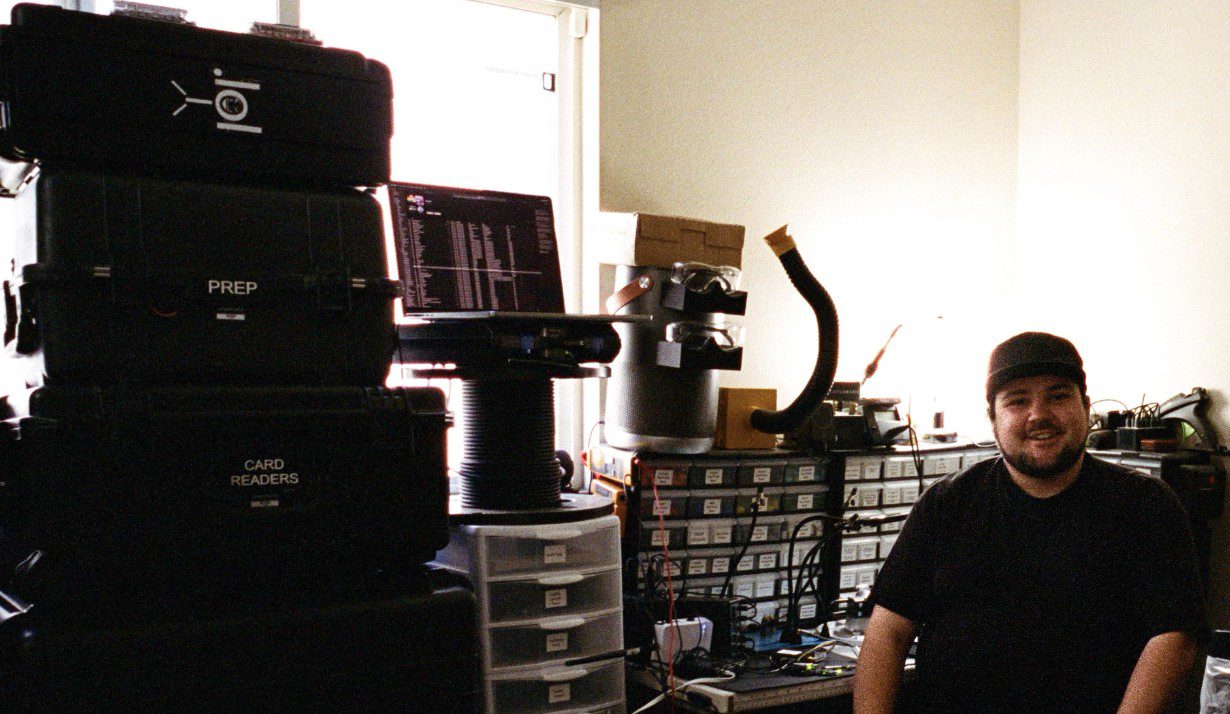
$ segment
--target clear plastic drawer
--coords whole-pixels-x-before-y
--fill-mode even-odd
[[[574,667],[556,667],[493,677],[489,683],[490,691],[489,702],[490,710],[502,713],[587,711],[622,700],[624,683],[622,657],[606,662]]]
[[[538,527],[517,528],[517,532],[492,534],[486,537],[487,559],[487,573],[493,576],[561,570],[582,570],[597,567],[618,566],[620,555],[618,520],[599,519],[587,522],[546,525]]]
[[[620,572],[617,568],[593,573],[565,572],[544,575],[540,577],[523,580],[493,581],[488,583],[488,608],[490,624],[592,613],[617,608],[622,604]]]
[[[602,614],[547,619],[531,624],[493,627],[489,629],[490,645],[490,664],[491,668],[521,667],[596,655],[621,648],[622,614],[617,610]]]

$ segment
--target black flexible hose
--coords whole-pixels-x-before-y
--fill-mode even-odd
[[[792,238],[787,235],[785,225],[765,238],[778,256],[791,282],[813,310],[816,316],[818,333],[818,353],[816,363],[808,383],[792,403],[783,409],[775,411],[757,409],[751,414],[750,421],[753,427],[765,433],[782,434],[794,429],[813,413],[831,389],[836,372],[838,351],[838,319],[835,306],[829,294],[807,268]]]

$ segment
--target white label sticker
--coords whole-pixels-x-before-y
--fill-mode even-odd
[[[710,570],[712,574],[722,574],[728,572],[730,559],[728,557],[712,558]]]
[[[856,576],[856,585],[873,584],[876,573],[874,569],[869,568],[858,572]]]
[[[558,564],[565,563],[567,559],[567,551],[566,544],[550,544],[543,547],[543,560],[544,564]]]
[[[750,555],[746,555],[739,560],[736,569],[739,572],[745,572],[755,570],[755,556]]]
[[[848,543],[843,543],[841,551],[841,562],[854,562],[857,558],[858,552],[858,548],[856,544]]]
[[[703,511],[704,515],[719,515],[721,512],[721,498],[712,498],[710,499],[705,499],[703,503]]]
[[[545,608],[550,609],[563,607],[567,607],[568,597],[566,588],[559,588],[545,591]]]
[[[885,462],[884,478],[889,479],[900,478],[902,473],[902,461],[890,460]]]
[[[861,461],[851,459],[846,462],[844,476],[846,481],[858,480],[861,479],[863,466]]]
[[[809,538],[813,536],[814,532],[813,523],[807,523],[799,527],[797,538]]]
[[[754,589],[755,585],[753,582],[746,582],[737,584],[736,583],[735,594],[741,597],[750,598],[756,597]]]
[[[803,604],[800,608],[800,617],[803,619],[810,619],[815,617],[817,612],[817,606],[814,602],[809,604]]]
[[[705,525],[693,526],[688,529],[687,540],[688,545],[707,545],[709,542],[709,530]]]
[[[703,575],[707,573],[707,568],[708,560],[701,558],[693,558],[688,560],[688,575]]]
[[[732,526],[728,524],[724,525],[714,525],[711,540],[713,544],[730,544],[732,536]]]
[[[656,469],[654,473],[654,483],[659,486],[669,486],[673,484],[674,471],[671,469]]]
[[[901,489],[898,487],[886,487],[883,492],[883,503],[886,505],[897,505],[901,503]]]
[[[557,632],[546,635],[546,652],[551,653],[565,651],[568,649],[568,632]]]
[[[562,683],[549,686],[548,692],[548,704],[554,704],[567,702],[571,700],[570,683]]]
[[[814,494],[799,494],[797,501],[797,509],[802,510],[808,510],[814,508],[813,504]]]
[[[798,479],[800,482],[805,481],[815,481],[815,466],[808,465],[806,466],[800,466],[798,472]]]
[[[768,527],[764,525],[758,525],[752,531],[750,540],[754,542],[762,542],[768,540]]]
[[[671,513],[671,507],[672,503],[670,499],[658,499],[654,501],[652,509],[652,515],[657,516],[669,516]]]
[[[767,483],[770,481],[771,471],[771,467],[758,467],[753,470],[753,483]]]
[[[843,569],[840,574],[840,580],[839,587],[842,589],[853,589],[857,583],[856,577],[857,573],[852,569]]]
[[[722,482],[723,470],[719,468],[710,468],[705,470],[704,483],[707,485],[720,485]]]
[[[874,560],[877,556],[877,543],[873,542],[860,544],[858,548],[858,555],[860,560]]]
[[[863,471],[863,476],[864,480],[879,480],[881,464],[877,461],[873,461],[865,464]]]
[[[873,507],[879,505],[880,493],[878,488],[865,487],[860,494],[860,501],[863,506],[868,507]]]
[[[771,570],[776,568],[777,562],[777,553],[767,553],[759,555],[758,564],[760,570]]]
[[[669,532],[661,530],[654,530],[651,535],[651,545],[657,546],[669,545]]]

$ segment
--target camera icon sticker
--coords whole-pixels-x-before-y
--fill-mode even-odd
[[[257,92],[262,88],[258,82],[222,79],[222,69],[214,68],[213,73],[216,78],[212,81],[218,90],[212,99],[190,96],[177,81],[171,79],[171,83],[182,96],[182,104],[172,112],[172,117],[177,116],[191,105],[199,105],[212,106],[221,120],[215,123],[216,128],[227,131],[237,131],[258,134],[262,133],[262,127],[242,122],[249,114],[249,97],[244,92]]]

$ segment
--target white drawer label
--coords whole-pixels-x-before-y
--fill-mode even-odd
[[[669,516],[671,513],[671,499],[658,499],[654,501],[652,509],[652,515],[656,516],[660,515],[665,516]]]
[[[720,557],[718,558],[713,558],[711,562],[711,573],[716,574],[720,574],[728,572],[730,559],[727,557]]]
[[[546,638],[546,652],[551,653],[565,651],[568,649],[568,632],[557,632],[548,634]]]
[[[545,591],[545,608],[548,609],[566,607],[568,603],[568,592],[566,588],[559,588]]]
[[[759,556],[759,569],[764,570],[771,570],[776,568],[777,564],[777,553],[767,553]]]
[[[798,538],[811,538],[814,534],[814,530],[813,523],[807,523],[798,528]]]
[[[762,542],[768,540],[768,526],[762,525],[758,525],[752,531],[750,540],[754,542]]]
[[[567,702],[571,700],[570,683],[552,684],[548,689],[548,704],[554,704]]]
[[[688,531],[687,540],[688,545],[707,545],[709,542],[709,531],[706,525],[690,527]]]
[[[724,525],[714,525],[712,533],[712,543],[717,544],[730,544],[732,536],[732,526],[728,524]]]
[[[873,584],[876,573],[875,569],[868,569],[858,572],[856,576],[856,585]]]
[[[858,545],[858,555],[860,560],[874,560],[877,556],[877,543],[873,542],[862,544]]]
[[[861,479],[863,466],[861,462],[856,460],[851,459],[846,462],[844,476],[846,481],[857,480]]]
[[[720,485],[722,482],[723,470],[718,468],[705,469],[704,483],[707,485]]]
[[[886,487],[883,492],[883,501],[885,505],[897,505],[901,503],[902,493],[900,487]]]
[[[673,484],[674,470],[670,469],[656,469],[654,473],[654,483],[659,486],[668,486]]]
[[[839,587],[842,589],[852,589],[856,587],[857,581],[856,577],[857,573],[852,569],[843,569],[840,574],[840,582]]]
[[[711,499],[705,499],[703,505],[703,511],[704,515],[719,515],[721,512],[721,498],[713,498]]]
[[[694,558],[688,560],[688,575],[703,575],[707,573],[707,561],[702,558]]]
[[[863,476],[864,480],[879,480],[881,465],[879,461],[873,461],[864,465],[863,472]]]
[[[758,467],[753,470],[753,483],[767,483],[770,481],[771,473],[771,467]]]
[[[735,594],[741,597],[751,598],[755,597],[755,584],[752,582],[746,582],[744,583],[740,583],[735,586]]]
[[[857,558],[858,552],[858,548],[856,544],[847,543],[843,543],[841,553],[841,562],[854,562]]]
[[[543,558],[544,564],[559,564],[567,562],[567,549],[566,544],[550,544],[543,547]]]
[[[817,605],[814,603],[800,605],[800,617],[803,619],[808,619],[816,617],[817,611]]]
[[[860,501],[863,506],[872,507],[879,505],[880,494],[879,489],[871,488],[865,488],[860,495]]]
[[[751,571],[755,569],[755,556],[750,555],[746,555],[738,561],[736,569],[739,572]]]
[[[900,478],[902,475],[902,461],[890,460],[885,462],[884,478],[889,479]]]
[[[807,466],[800,466],[798,472],[798,481],[815,481],[815,466],[809,465]]]
[[[797,501],[797,508],[801,510],[812,509],[814,496],[813,494],[799,494]]]
[[[651,534],[651,545],[656,546],[669,545],[669,531],[659,530],[654,530]]]

